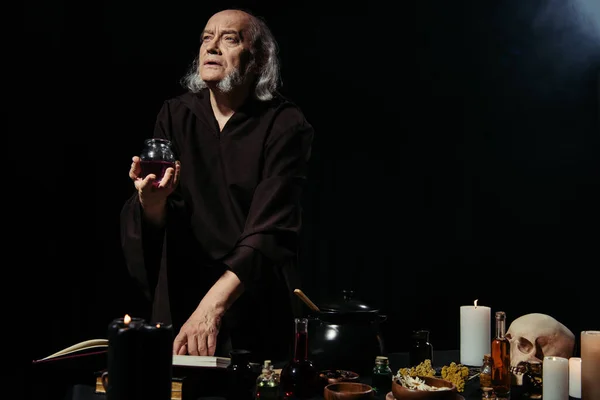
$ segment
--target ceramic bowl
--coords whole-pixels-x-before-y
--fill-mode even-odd
[[[424,380],[425,384],[434,387],[447,387],[451,389],[447,390],[429,391],[423,390],[409,389],[403,386],[397,379],[392,382],[392,393],[396,400],[456,400],[457,390],[456,385],[449,381],[437,377],[423,376],[419,376],[420,379]]]
[[[327,385],[324,389],[324,400],[358,400],[375,399],[375,394],[373,388],[369,385],[357,382],[340,382]]]

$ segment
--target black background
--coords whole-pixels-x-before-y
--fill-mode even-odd
[[[507,312],[508,323],[527,312],[551,314],[578,335],[582,329],[599,329],[597,282],[600,209],[600,133],[599,125],[600,7],[592,1],[411,1],[399,3],[256,2],[212,3],[179,0],[168,2],[109,2],[77,5],[55,2],[26,4],[23,35],[23,100],[18,103],[20,129],[11,135],[23,149],[16,168],[27,175],[11,193],[8,215],[14,219],[18,261],[11,264],[20,288],[19,315],[26,344],[16,348],[27,353],[25,364],[80,340],[105,336],[109,321],[126,313],[138,315],[145,309],[126,272],[120,249],[118,219],[121,206],[134,189],[127,175],[131,159],[151,132],[162,101],[183,91],[178,82],[197,53],[200,33],[209,17],[222,8],[243,7],[266,19],[279,42],[284,84],[282,91],[300,105],[316,130],[309,186],[306,193],[302,261],[303,291],[318,304],[345,289],[355,289],[357,296],[389,317],[382,327],[389,351],[407,351],[409,332],[419,328],[430,329],[434,349],[459,348],[459,307],[474,302]]]

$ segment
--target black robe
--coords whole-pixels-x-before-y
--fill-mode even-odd
[[[170,139],[176,156],[181,163],[180,183],[167,202],[167,221],[164,229],[156,230],[144,222],[136,191],[126,203],[121,211],[121,238],[127,267],[152,304],[152,320],[172,323],[175,334],[195,309],[207,291],[226,269],[233,271],[244,284],[245,291],[225,315],[217,344],[219,353],[227,352],[227,348],[219,346],[226,336],[232,347],[250,349],[255,355],[254,360],[261,362],[267,357],[275,360],[288,357],[293,341],[293,317],[299,315],[300,306],[292,291],[299,283],[298,265],[299,235],[302,224],[301,200],[314,133],[313,128],[296,105],[282,97],[266,102],[250,100],[233,115],[220,132],[210,104],[208,90],[196,94],[187,93],[165,102],[157,116],[154,137]]]

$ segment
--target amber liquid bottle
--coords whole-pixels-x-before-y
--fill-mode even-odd
[[[315,396],[317,393],[318,374],[312,362],[308,357],[308,319],[304,318],[295,318],[295,340],[294,355],[292,360],[286,364],[282,370],[280,378],[280,384],[283,394],[284,400],[308,399]]]
[[[492,387],[495,393],[498,397],[505,398],[510,395],[511,385],[510,352],[510,344],[505,335],[506,331],[506,317],[505,312],[500,311],[495,313],[495,336],[491,344],[492,369],[491,380]]]

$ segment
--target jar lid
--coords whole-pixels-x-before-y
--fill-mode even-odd
[[[379,310],[371,307],[358,299],[354,298],[355,292],[352,290],[342,290],[341,294],[342,294],[341,298],[337,298],[332,301],[328,303],[325,303],[320,306],[320,309],[324,311],[330,311],[346,313],[377,313]]]
[[[250,356],[251,352],[249,350],[239,349],[234,349],[229,352],[231,358],[240,359],[245,360],[250,358]]]
[[[427,330],[421,329],[423,330],[417,330],[413,331],[412,335],[413,339],[429,340],[429,331]]]

